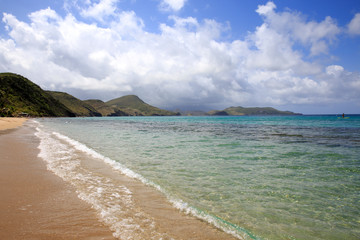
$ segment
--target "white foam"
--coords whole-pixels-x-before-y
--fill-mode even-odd
[[[84,181],[89,183],[85,190],[78,190],[79,198],[91,204],[99,213],[102,219],[114,232],[114,236],[123,239],[133,239],[135,233],[140,227],[133,218],[116,217],[119,213],[124,212],[126,208],[131,209],[132,207],[131,191],[127,188],[123,186],[119,188],[119,186],[98,186],[106,182],[111,185],[111,179],[101,179],[97,176],[77,173],[73,176],[69,177],[72,172],[76,172],[76,168],[80,166],[80,161],[76,159],[75,149],[92,157],[103,161],[114,169],[131,178],[139,180],[144,184],[152,186],[164,194],[172,204],[176,208],[187,214],[192,215],[207,222],[240,239],[247,236],[239,233],[239,229],[221,221],[217,218],[206,213],[191,206],[182,200],[171,197],[167,192],[158,185],[152,182],[118,162],[106,157],[85,145],[75,140],[61,134],[57,132],[47,133],[38,128],[36,135],[42,140],[39,146],[40,151],[39,156],[43,158],[48,164],[48,168],[63,179],[72,183],[78,181],[82,182]],[[122,198],[122,204],[115,206],[110,203],[116,199]],[[108,197],[107,202],[105,207],[100,201],[104,196]],[[105,193],[107,188],[112,189],[118,189],[119,192],[113,191],[107,194]],[[144,213],[138,213],[137,220],[144,219]],[[61,168],[56,163],[61,160]],[[152,222],[150,226],[155,225]]]
[[[111,179],[91,172],[81,166],[81,157],[79,154],[85,153],[94,158],[102,159],[107,162],[111,162],[111,160],[82,144],[59,133],[55,132],[50,133],[42,130],[39,126],[35,135],[40,139],[39,149],[40,149],[39,155],[47,164],[47,168],[66,181],[70,183],[76,188],[79,198],[89,203],[98,213],[101,220],[110,227],[115,237],[122,239],[145,239],[142,235],[144,231],[143,226],[148,226],[145,232],[154,232],[155,239],[160,239],[163,235],[155,232],[155,223],[145,224],[151,218],[135,207],[132,197],[132,192],[125,186],[120,186]],[[137,177],[141,176],[136,174],[131,171],[127,171],[129,175]],[[123,169],[122,165],[115,165],[119,168]]]
[[[190,215],[194,216],[211,224],[227,233],[232,235],[237,238],[242,239],[246,239],[246,235],[243,236],[239,234],[239,231],[238,231],[232,226],[224,222],[218,220],[220,219],[213,216],[212,216],[207,213],[195,208],[191,206],[187,203],[181,200],[169,197],[168,198],[168,199],[172,204],[174,207],[187,214]]]
[[[72,145],[74,148],[87,154],[94,158],[96,158],[102,160],[107,163],[111,165],[114,169],[119,170],[123,173],[130,177],[138,179],[144,178],[142,176],[123,166],[119,163],[109,158],[104,156],[83,144],[79,142],[61,134],[56,132],[53,132],[54,135],[60,139],[61,139]]]

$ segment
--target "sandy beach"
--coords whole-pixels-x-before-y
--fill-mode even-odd
[[[26,123],[21,125],[27,119],[19,119],[13,118],[7,119],[1,118],[0,143],[0,200],[0,239],[115,239],[110,228],[100,221],[95,210],[87,203],[79,199],[75,188],[47,169],[44,161],[38,157],[39,149],[38,150],[39,140],[34,134],[34,128]],[[157,229],[169,237],[165,239],[234,239],[233,237],[196,218],[184,214],[175,209],[160,193],[144,185],[141,182],[115,174],[114,178],[120,185],[126,183],[133,193],[138,207],[151,216],[157,223]],[[113,169],[103,164],[98,165],[90,162],[88,167],[98,172],[102,170],[105,175],[114,175]],[[146,237],[140,239],[148,239],[152,238],[152,232]]]
[[[97,219],[95,211],[88,205],[77,197],[75,190],[58,177],[47,170],[44,162],[37,157],[38,151],[37,147],[38,143],[38,139],[33,135],[33,130],[25,125],[19,128],[14,128],[20,126],[27,119],[7,118],[0,118],[0,162],[1,166],[0,171],[0,239],[113,239],[112,232]]]
[[[1,117],[0,120],[0,131],[3,130],[15,128],[20,126],[28,119],[24,118],[15,118],[5,117]]]

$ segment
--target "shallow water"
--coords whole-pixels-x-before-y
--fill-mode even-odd
[[[176,207],[201,218],[240,238],[253,239],[360,239],[360,195],[360,116],[352,116],[348,119],[340,119],[335,116],[316,116],[258,117],[143,117],[39,119],[38,136],[42,141],[43,159],[58,159],[53,171],[61,171],[57,174],[72,172],[73,176],[68,176],[70,181],[77,181],[84,178],[87,183],[82,198],[88,198],[97,194],[103,198],[102,192],[107,190],[109,198],[107,204],[114,199],[111,210],[104,210],[106,206],[98,206],[115,227],[125,223],[115,217],[117,211],[131,207],[131,201],[126,201],[131,194],[128,189],[123,189],[112,183],[112,179],[98,179],[90,173],[82,173],[76,170],[77,161],[76,153],[85,152],[119,169],[129,177],[139,179],[145,184],[149,184],[166,195],[169,201]],[[147,226],[151,228],[151,222],[144,224],[128,219],[127,225],[132,229]],[[64,146],[60,152],[50,146],[58,146]],[[158,235],[154,230],[154,238],[165,237]],[[151,217],[138,218],[140,222]],[[97,183],[109,182],[102,187]],[[135,231],[128,231],[129,238]],[[75,171],[62,171],[65,169],[72,169]]]

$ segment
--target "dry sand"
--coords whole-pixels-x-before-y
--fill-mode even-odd
[[[3,130],[15,128],[22,125],[27,119],[25,118],[5,118],[1,117],[0,120],[0,130]]]
[[[77,197],[74,189],[59,178],[47,170],[44,162],[37,157],[38,152],[37,148],[39,141],[34,135],[34,130],[26,126],[14,129],[9,129],[20,125],[26,119],[17,119],[13,118],[9,119],[0,118],[0,123],[1,129],[7,129],[0,132],[0,239],[114,239],[111,231],[98,220],[95,211],[88,205]]]

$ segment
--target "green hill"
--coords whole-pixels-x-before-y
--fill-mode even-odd
[[[35,117],[63,117],[74,116],[71,110],[70,110],[46,92],[41,89],[40,87],[24,77],[11,73],[0,73],[0,116],[18,116],[27,115]]]
[[[124,113],[130,116],[170,116],[177,115],[177,113],[165,110],[160,109],[150,105],[141,100],[140,98],[134,95],[127,95],[129,96],[125,96],[111,100],[105,103],[105,104],[113,109],[115,113],[112,115],[116,117],[117,111],[119,114]]]
[[[91,117],[94,116],[165,116],[176,115],[176,113],[160,109],[152,106],[144,102],[137,96],[131,95],[118,98],[105,103],[100,100],[89,100],[83,101],[65,92],[49,91],[45,91],[29,80],[19,75],[11,73],[0,73],[0,116],[27,116],[40,117],[47,116],[52,117],[85,116]]]
[[[249,108],[239,107],[230,107],[221,111],[217,111],[215,110],[208,113],[210,115],[240,115],[238,116],[245,115],[298,115],[298,114],[288,111],[282,111],[269,107],[253,107]]]
[[[164,110],[158,108],[150,105],[141,100],[138,96],[132,95],[125,96],[105,102],[98,100],[90,100],[82,101],[64,92],[44,91],[40,87],[24,77],[11,73],[0,73],[0,116],[18,116],[27,115],[35,117],[41,117],[45,116],[52,117],[87,116],[169,116],[180,115],[180,113]],[[295,115],[295,113],[287,111],[280,111],[276,109],[268,107],[262,108],[256,107],[252,108],[236,107],[232,107],[219,111],[212,111],[207,113],[207,115]],[[198,114],[204,115],[204,112],[192,112],[191,115]]]
[[[64,92],[48,91],[46,92],[49,94],[64,105],[73,112],[74,112],[76,116],[102,116],[102,114],[97,111],[94,107],[87,103],[78,99],[73,96],[69,94]]]
[[[129,114],[127,114],[121,111],[106,105],[106,103],[100,100],[95,99],[91,99],[89,100],[85,100],[84,102],[90,105],[94,108],[95,108],[97,112],[98,112],[103,116],[129,116]]]

